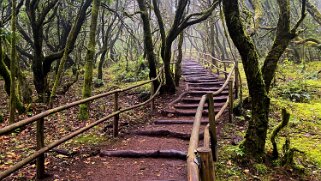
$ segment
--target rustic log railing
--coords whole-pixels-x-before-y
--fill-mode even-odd
[[[217,74],[220,74],[220,72],[224,73],[225,79],[227,79],[227,74],[229,73],[227,70],[227,64],[235,64],[234,72],[236,76],[233,78],[235,79],[234,83],[235,93],[235,97],[238,98],[239,90],[241,87],[241,79],[239,70],[238,63],[233,61],[223,61],[215,57],[214,57],[210,54],[199,52],[195,52],[198,54],[199,60],[202,64],[206,66],[211,70],[212,68],[216,68],[217,70]],[[219,63],[223,64],[223,71],[218,65],[214,65]]]
[[[217,159],[217,141],[215,120],[219,119],[227,107],[229,107],[229,121],[232,122],[233,116],[232,112],[233,106],[233,87],[238,84],[233,84],[234,81],[237,81],[236,77],[238,77],[237,67],[236,63],[229,61],[222,61],[217,59],[217,63],[229,64],[233,65],[229,73],[225,70],[227,69],[221,70],[206,58],[204,56],[208,57],[212,59],[215,58],[208,54],[198,53],[200,63],[204,64],[208,64],[212,72],[212,67],[217,69],[217,71],[225,73],[225,81],[219,90],[214,92],[203,95],[199,103],[195,117],[191,134],[187,156],[187,176],[188,181],[211,181],[215,180],[215,174],[214,163]],[[223,106],[215,116],[214,110],[214,101],[213,97],[221,93],[229,85],[229,97]],[[208,114],[209,124],[205,127],[204,134],[203,143],[203,147],[199,147],[199,136],[202,116],[204,108],[205,103],[209,104],[208,105]],[[234,78],[232,76],[234,72]]]
[[[136,85],[122,89],[118,89],[105,93],[104,93],[74,102],[45,111],[32,117],[23,120],[0,129],[0,136],[5,135],[12,132],[17,129],[35,122],[37,122],[36,132],[37,140],[37,150],[32,154],[26,158],[20,161],[14,165],[10,168],[0,173],[0,180],[1,180],[36,159],[36,171],[38,179],[43,178],[45,171],[45,158],[44,154],[53,148],[81,134],[99,124],[103,123],[109,119],[114,117],[113,126],[113,135],[115,138],[118,134],[118,128],[119,114],[123,113],[130,110],[143,106],[151,102],[151,111],[155,108],[154,104],[154,100],[156,96],[159,92],[164,79],[162,75],[164,70],[162,68],[159,73],[154,79],[148,80]],[[82,104],[101,98],[105,97],[113,95],[115,99],[114,106],[114,112],[92,123],[69,134],[45,146],[44,141],[44,125],[45,117]],[[118,104],[118,97],[119,93],[123,92],[145,85],[151,83],[151,89],[150,98],[144,102],[131,106],[131,107],[119,109]],[[153,83],[159,79],[160,85],[155,89]]]

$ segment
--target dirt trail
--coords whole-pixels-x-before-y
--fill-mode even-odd
[[[208,92],[218,90],[223,83],[224,80],[218,78],[217,74],[211,74],[204,68],[194,61],[185,61],[182,68],[183,72],[183,77],[185,80],[186,88],[181,96],[175,101],[169,104],[168,108],[164,111],[165,115],[153,121],[152,125],[146,125],[136,130],[132,130],[129,134],[123,135],[113,144],[99,147],[101,153],[108,151],[151,151],[164,150],[186,154],[189,142],[188,138],[192,128],[192,124],[200,98],[204,94]],[[48,171],[56,174],[50,179],[63,180],[84,180],[115,181],[172,180],[186,180],[186,160],[179,157],[163,158],[140,158],[108,157],[98,154],[92,157],[73,159],[71,163],[66,163],[66,168],[59,170],[52,169]],[[221,95],[215,97],[215,111],[217,112],[225,102],[228,96],[228,91],[223,91]],[[204,119],[203,128],[206,123],[206,119]],[[176,123],[170,123],[174,119]],[[208,111],[204,111],[205,116]],[[147,130],[149,135],[145,135]],[[178,121],[186,122],[183,124]]]

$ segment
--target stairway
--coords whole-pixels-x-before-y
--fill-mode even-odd
[[[210,72],[205,68],[201,66],[198,62],[192,60],[188,60],[183,62],[182,67],[182,75],[185,81],[186,89],[179,99],[170,104],[170,108],[165,111],[166,114],[172,114],[176,116],[195,116],[197,108],[201,98],[204,94],[214,92],[221,88],[224,83],[224,79],[218,77],[218,75]],[[214,97],[214,110],[216,114],[225,103],[228,98],[228,87],[226,87],[220,94]],[[208,113],[207,109],[207,104],[205,104],[203,115],[207,115]]]

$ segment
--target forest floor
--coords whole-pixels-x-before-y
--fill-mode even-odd
[[[304,152],[304,154],[295,154],[295,167],[280,166],[279,162],[266,160],[264,164],[245,164],[240,162],[239,157],[245,154],[235,144],[239,142],[245,134],[247,117],[236,117],[233,123],[225,123],[220,133],[219,146],[219,159],[216,165],[216,176],[218,180],[321,180],[321,84],[320,75],[315,73],[321,69],[321,63],[314,62],[306,64],[306,70],[302,72],[302,67],[296,64],[285,62],[280,69],[278,81],[271,94],[272,102],[269,134],[280,121],[280,109],[286,107],[292,114],[288,128],[282,131],[278,139],[280,152],[286,136],[290,136],[292,146]],[[116,165],[111,165],[109,160],[97,156],[97,150],[105,148],[115,149],[130,144],[135,147],[135,140],[125,135],[133,129],[149,128],[151,122],[157,119],[162,119],[162,111],[166,104],[177,97],[183,89],[180,89],[176,96],[158,97],[157,102],[157,112],[151,115],[148,106],[121,115],[120,137],[116,139],[111,138],[112,129],[109,124],[98,126],[85,134],[74,139],[59,147],[58,150],[67,150],[70,156],[59,154],[54,151],[47,154],[46,164],[49,172],[53,174],[48,180],[79,180],[79,176],[84,174],[96,176],[97,180],[104,180],[105,176],[95,173],[96,168],[106,167],[113,172],[103,174],[116,175],[131,171],[137,173],[137,178],[142,178],[141,175],[149,176],[152,172],[155,177],[150,179],[155,180],[165,174],[174,173],[175,169],[185,170],[185,161],[177,160],[161,165],[159,169],[153,169],[158,161],[157,159],[147,159],[142,162],[133,161],[129,162],[118,158]],[[91,104],[90,119],[85,122],[77,120],[78,107],[47,118],[46,125],[46,143],[57,139],[69,132],[77,129],[106,115],[112,111],[113,96],[96,101]],[[8,168],[18,161],[32,153],[35,147],[35,125],[27,127],[20,132],[0,137],[0,171]],[[62,105],[80,99],[81,85],[81,80],[76,84],[65,94],[58,97],[55,102],[55,106]],[[32,180],[35,175],[35,164],[30,164],[8,178],[10,180]],[[7,125],[7,98],[3,88],[3,81],[0,79],[0,114],[4,114],[4,121],[0,123],[0,127]],[[138,90],[121,96],[123,106],[133,105],[139,101],[139,93],[143,90]],[[110,82],[103,87],[94,90],[94,94],[106,91],[106,87],[118,86],[113,77],[106,76],[104,82]],[[32,105],[33,110],[24,115],[20,115],[20,119],[33,115],[38,112],[37,107],[44,107],[40,105]],[[184,180],[186,172],[181,175],[176,175],[174,180]],[[267,152],[271,152],[271,143],[267,139]],[[186,143],[177,143],[182,149],[187,147]],[[155,140],[146,140],[158,143],[157,138],[145,138]],[[87,171],[79,174],[79,170]],[[244,88],[243,94],[248,94]],[[181,129],[191,129],[187,126]],[[165,143],[162,148],[167,148]],[[227,119],[226,115],[221,119]],[[247,86],[244,83],[243,88]]]

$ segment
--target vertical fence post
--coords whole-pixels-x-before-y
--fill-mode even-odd
[[[40,118],[42,119],[37,120],[36,127],[36,132],[37,146],[37,150],[39,150],[43,148],[44,146],[44,118]],[[36,175],[37,179],[41,179],[44,178],[45,174],[45,156],[46,155],[42,154],[36,159]]]
[[[212,153],[210,148],[201,147],[197,149],[197,153],[198,153],[201,159],[201,180],[204,181],[215,181],[215,177],[214,166],[213,162]]]
[[[196,52],[198,61],[200,64],[200,54],[197,50],[197,54]]]
[[[151,98],[155,93],[154,81],[151,81],[151,85],[150,96]],[[151,101],[151,112],[153,113],[155,109],[155,103],[153,98]],[[154,79],[153,76],[152,79]]]
[[[113,137],[117,137],[118,135],[118,126],[119,118],[119,114],[117,114],[114,116],[113,129]],[[117,112],[119,109],[118,100],[118,96],[119,96],[118,92],[115,92],[114,97],[114,112]]]
[[[227,79],[227,71],[226,64],[227,63],[223,62],[224,70],[225,79]]]
[[[233,80],[229,80],[229,122],[232,122],[233,120],[233,101],[234,103],[233,94]]]
[[[239,73],[238,62],[234,62],[236,63],[235,68],[235,98],[238,99],[239,95],[238,97],[239,87]]]
[[[209,129],[211,141],[211,147],[213,159],[213,161],[217,161],[217,140],[216,129],[215,116],[214,103],[213,94],[209,93],[211,94],[207,94],[208,111],[209,123]]]
[[[210,57],[211,59],[210,55],[207,55],[208,58],[207,59],[208,69],[211,73],[211,67],[210,69],[211,64]]]

